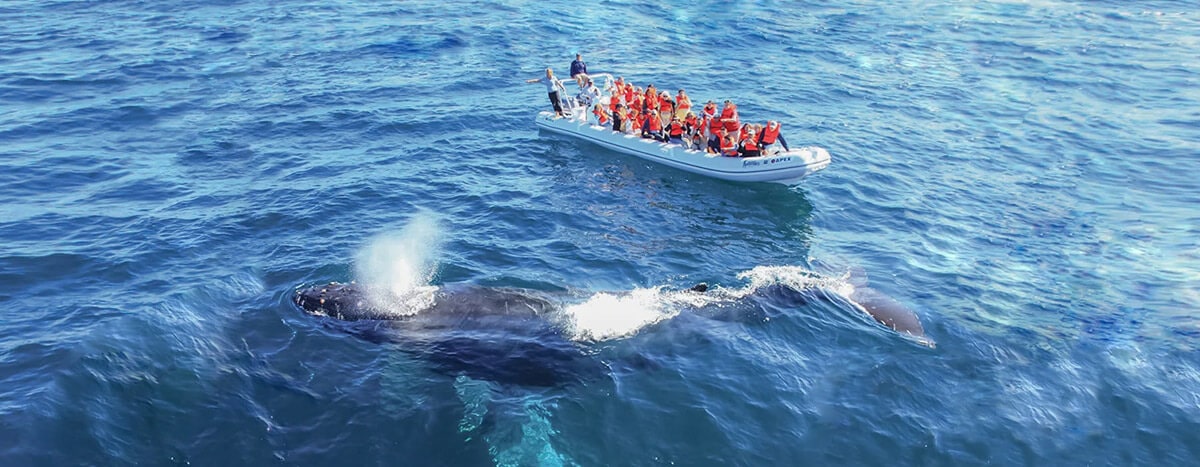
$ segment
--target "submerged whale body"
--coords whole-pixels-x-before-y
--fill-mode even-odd
[[[486,287],[467,284],[451,284],[426,288],[420,300],[372,300],[377,294],[364,285],[333,283],[298,289],[291,300],[307,314],[331,318],[329,324],[372,341],[402,343],[405,350],[419,353],[443,372],[520,385],[551,386],[580,381],[608,373],[609,365],[596,359],[587,345],[569,339],[566,333],[567,321],[562,304],[538,292],[524,289]],[[763,299],[790,306],[814,300],[845,303],[869,316],[875,321],[926,346],[933,347],[935,342],[926,336],[920,320],[913,311],[894,299],[862,284],[845,293],[814,287],[794,287],[781,282],[753,288],[745,295],[733,294],[735,300],[745,303],[747,298]],[[707,305],[684,305],[689,311],[719,319],[728,312],[743,313],[721,305],[730,291],[700,283],[681,293],[713,297]],[[726,316],[733,319],[744,319],[748,316]]]
[[[330,325],[372,341],[401,343],[405,350],[420,354],[442,373],[468,376],[500,383],[547,387],[593,379],[606,373],[606,366],[587,352],[585,346],[565,338],[561,326],[549,314],[560,307],[536,292],[521,289],[495,288],[461,284],[446,285],[431,291],[431,299],[409,310],[403,304],[375,305],[367,288],[359,284],[330,283],[297,290],[292,301],[308,314],[332,318]]]

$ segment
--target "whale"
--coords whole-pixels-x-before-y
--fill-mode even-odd
[[[561,312],[565,303],[541,292],[526,289],[482,286],[456,282],[428,288],[423,300],[377,300],[369,287],[360,284],[332,282],[296,290],[292,302],[307,313],[346,323],[369,323],[361,326],[349,326],[350,331],[372,340],[405,340],[409,347],[425,347],[435,358],[444,357],[443,366],[475,373],[491,373],[492,378],[549,384],[557,380],[578,381],[582,375],[568,369],[568,362],[579,363],[589,351],[584,344],[567,338],[564,333],[567,318]],[[798,305],[814,299],[842,303],[865,314],[881,325],[925,346],[934,347],[936,343],[927,336],[920,320],[914,311],[899,301],[860,282],[849,290],[829,288],[794,287],[782,282],[753,289],[749,295],[761,297],[781,296]],[[704,282],[684,290],[694,294],[712,294],[711,288]],[[699,306],[689,310],[704,315],[712,311],[727,312],[728,308]],[[730,319],[745,319],[733,315]]]

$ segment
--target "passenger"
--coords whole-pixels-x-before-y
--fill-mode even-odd
[[[608,114],[600,104],[595,104],[592,112],[597,118],[597,122],[600,126],[604,126],[608,124],[610,118]]]
[[[629,111],[628,124],[626,129],[626,133],[635,135],[641,133],[642,123],[642,118],[637,109],[635,108],[630,108]]]
[[[735,104],[734,104],[729,100],[724,100],[724,106],[721,112],[720,119],[724,126],[727,132],[736,134],[740,128],[740,122]]]
[[[613,118],[613,122],[612,129],[615,132],[620,132],[624,123],[627,118],[626,110],[624,105],[618,104],[612,114]]]
[[[644,99],[643,93],[641,92],[641,88],[636,88],[632,95],[632,100],[630,104],[631,108],[640,112],[645,110],[643,99]]]
[[[733,134],[726,134],[723,138],[720,146],[721,154],[727,157],[736,157],[739,155],[737,142]]]
[[[659,106],[658,111],[667,113],[663,117],[665,122],[669,122],[669,120],[674,114],[675,103],[672,100],[668,92],[662,91],[659,97]]]
[[[718,147],[723,137],[720,133],[726,130],[722,122],[717,117],[707,117],[708,123],[708,129],[710,144]]]
[[[549,98],[555,111],[556,117],[562,117],[564,116],[562,107],[560,103],[560,90],[563,91],[561,95],[565,96],[566,92],[562,82],[555,77],[551,68],[547,68],[545,77],[537,79],[526,80],[527,83],[541,83],[545,85],[547,89]]]
[[[739,152],[742,157],[759,157],[761,154],[755,133],[753,130],[749,130],[745,139],[742,140],[739,148]]]
[[[587,70],[586,63],[582,61],[581,54],[577,53],[574,61],[571,62],[570,67],[570,77],[576,80],[577,84],[582,88],[586,82],[587,78]]]
[[[724,130],[723,127],[710,135],[707,146],[707,152],[711,154],[719,154],[721,153],[720,149],[721,143],[724,139]]]
[[[675,114],[677,118],[683,119],[690,113],[691,105],[690,99],[685,93],[684,89],[679,89],[675,99]]]
[[[694,149],[699,150],[703,149],[703,145],[707,137],[705,132],[706,126],[703,122],[696,117],[694,113],[688,111],[688,115],[685,119],[685,123],[686,133],[693,142]]]
[[[780,131],[781,127],[780,123],[772,120],[770,120],[762,131],[760,137],[761,145],[765,154],[772,155],[779,152],[776,142],[783,146],[784,151],[790,150]]]
[[[697,126],[699,122],[695,114],[691,112],[687,112],[683,119],[683,123],[686,133],[690,135],[697,133],[699,129]]]
[[[581,89],[577,97],[577,101],[586,108],[592,107],[594,103],[599,101],[601,94],[598,88],[594,84],[592,79],[585,76],[581,79],[585,80],[584,85]]]
[[[701,150],[703,142],[703,135],[699,133],[693,133],[690,138],[690,145],[689,149],[696,150]]]
[[[677,144],[684,145],[683,135],[684,137],[684,124],[677,118],[672,117],[672,119],[667,128],[668,128],[667,134],[669,138],[668,142]]]
[[[645,116],[646,121],[643,125],[642,132],[642,137],[658,140],[662,140],[662,127],[661,118],[656,111],[646,111]]]
[[[716,118],[717,114],[716,103],[710,100],[705,105],[702,110],[701,115],[702,118]]]
[[[658,95],[654,91],[652,83],[646,90],[643,97],[644,106],[643,111],[653,111],[657,112],[659,109]]]

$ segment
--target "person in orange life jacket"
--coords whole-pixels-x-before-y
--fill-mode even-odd
[[[674,115],[674,110],[675,104],[667,91],[661,91],[659,98],[659,106],[658,110],[661,112],[667,112],[668,114],[663,116],[664,121],[669,121],[669,118]]]
[[[645,122],[642,129],[643,133],[641,136],[657,140],[662,140],[662,123],[657,111],[647,111],[645,114]]]
[[[699,121],[695,114],[689,111],[685,115],[683,118],[683,122],[688,133],[694,133],[696,132]]]
[[[683,119],[690,112],[691,106],[690,98],[685,93],[684,89],[679,89],[675,99],[675,113],[677,118]]]
[[[640,134],[642,126],[642,118],[636,108],[630,108],[628,115],[628,125],[626,131],[629,134]]]
[[[717,116],[716,103],[710,100],[706,103],[701,112],[701,117],[706,118],[714,118]]]
[[[738,132],[740,125],[740,120],[736,109],[736,105],[729,100],[724,100],[724,106],[721,112],[720,119],[724,126],[727,132],[734,133]]]
[[[597,123],[601,126],[607,125],[609,118],[608,114],[600,104],[595,104],[592,112],[597,118]]]
[[[725,131],[725,126],[718,117],[712,117],[708,119],[708,130],[710,142],[715,142],[718,147],[723,136],[718,133]]]
[[[778,152],[778,147],[774,146],[778,142],[783,148],[785,152],[790,150],[781,132],[781,124],[776,121],[770,120],[760,133],[760,144],[765,154],[774,154]]]
[[[725,140],[726,133],[723,127],[720,127],[711,132],[707,147],[707,152],[714,154],[720,154],[722,142]]]
[[[659,109],[658,95],[653,91],[653,85],[650,85],[646,90],[643,98],[644,106],[643,111],[658,111]]]
[[[739,149],[739,154],[743,157],[757,157],[761,155],[755,132],[752,129],[747,132],[746,138],[742,140]]]
[[[564,117],[563,110],[560,103],[560,96],[565,96],[566,92],[562,82],[555,77],[551,68],[547,68],[545,77],[537,79],[526,80],[527,83],[539,83],[544,84],[547,88],[548,96],[551,102],[557,117]]]
[[[671,121],[668,126],[667,129],[668,142],[679,144],[683,145],[684,125],[678,118],[672,117]]]
[[[727,133],[723,138],[720,147],[721,155],[728,157],[736,157],[739,155],[738,150],[738,146],[735,135]]]

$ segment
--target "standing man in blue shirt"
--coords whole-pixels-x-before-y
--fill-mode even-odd
[[[570,66],[570,77],[576,81],[582,89],[587,77],[587,70],[586,63],[582,60],[581,55],[577,53],[575,59]],[[578,77],[582,74],[582,78]]]

